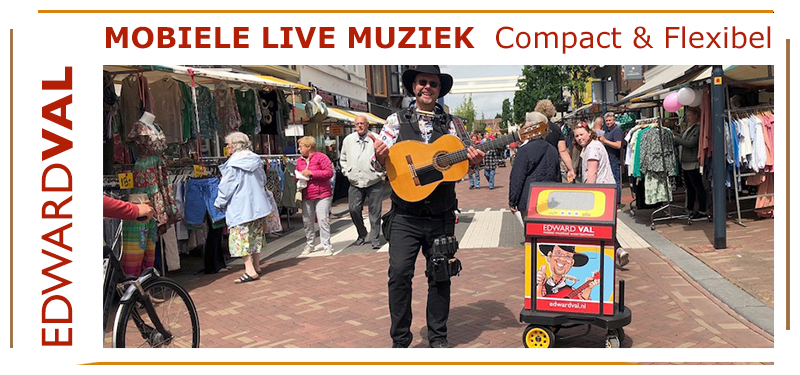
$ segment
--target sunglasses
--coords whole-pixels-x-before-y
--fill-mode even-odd
[[[417,84],[423,87],[430,85],[431,88],[435,88],[439,87],[440,83],[435,81],[429,81],[425,79],[421,79],[417,81]]]

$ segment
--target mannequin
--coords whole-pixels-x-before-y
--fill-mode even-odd
[[[133,276],[138,276],[142,270],[153,265],[155,254],[156,243],[159,234],[166,232],[167,228],[179,220],[179,216],[172,189],[167,176],[164,160],[163,153],[167,146],[164,134],[155,121],[155,116],[149,112],[144,112],[140,119],[134,123],[128,137],[133,143],[137,151],[137,159],[133,168],[134,180],[134,186],[131,190],[131,201],[150,201],[155,210],[154,220],[150,220],[146,222],[126,222],[123,227],[123,245],[122,264],[126,274]]]
[[[150,128],[155,129],[154,125],[154,121],[155,117],[152,113],[146,112],[145,111],[139,120],[140,121],[145,124]]]

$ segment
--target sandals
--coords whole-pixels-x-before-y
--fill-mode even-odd
[[[246,273],[245,272],[242,276],[234,281],[235,284],[240,284],[254,281],[259,280],[260,276],[255,277],[255,278]]]

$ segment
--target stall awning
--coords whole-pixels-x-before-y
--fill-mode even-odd
[[[328,107],[328,118],[331,118],[351,123],[353,123],[356,117],[357,116],[343,109],[331,107]]]
[[[571,113],[568,114],[564,116],[564,119],[568,119],[574,117],[578,115],[583,111],[591,107],[592,107],[593,103],[589,103],[582,106],[576,109]]]
[[[178,75],[176,78],[186,82],[190,81],[189,74],[190,68],[195,77],[195,81],[200,84],[208,84],[217,81],[234,82],[285,89],[310,90],[311,88],[306,86],[279,79],[274,77],[251,75],[253,74],[238,73],[222,70],[203,68],[193,68],[177,65],[105,65],[103,69],[112,72],[125,72],[129,71],[133,72],[140,71],[146,74],[151,78],[159,79],[163,76]]]
[[[280,85],[287,85],[292,87],[293,88],[301,90],[312,90],[312,88],[301,84],[288,81],[276,77],[261,75],[257,76],[271,82],[273,82]]]
[[[679,89],[691,83],[708,79],[712,76],[712,66],[697,66],[693,69],[686,69],[687,66],[669,66],[655,75],[644,85],[613,105],[618,105],[650,99]],[[764,65],[722,65],[725,79],[738,83],[747,83],[757,86],[772,85],[774,81],[772,66]],[[683,73],[676,76],[682,69]]]
[[[629,102],[634,99],[657,90],[665,88],[665,85],[685,75],[687,71],[695,65],[674,65],[665,67],[664,69],[650,77],[646,77],[646,82],[641,86],[629,94],[621,100],[611,105],[613,106],[618,106]]]
[[[382,125],[386,123],[385,119],[383,119],[371,113],[367,112],[361,112],[352,110],[348,111],[358,116],[365,116],[367,119],[370,125]]]

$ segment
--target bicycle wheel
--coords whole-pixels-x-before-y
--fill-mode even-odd
[[[117,314],[114,333],[114,347],[142,347],[165,348],[171,347],[178,348],[195,348],[199,347],[200,332],[197,311],[191,298],[183,288],[172,280],[164,278],[157,278],[150,282],[146,282],[143,288],[146,296],[142,296],[136,291],[128,303],[120,305]],[[142,298],[150,298],[157,316],[161,323],[168,333],[164,335],[156,329],[152,319],[147,312],[142,302]]]

